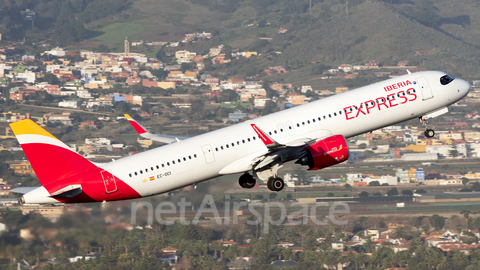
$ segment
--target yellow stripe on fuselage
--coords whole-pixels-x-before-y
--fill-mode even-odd
[[[28,134],[32,134],[45,136],[53,138],[57,140],[59,140],[58,139],[41,127],[29,119],[27,119],[18,122],[12,123],[9,125],[16,136],[21,135]]]

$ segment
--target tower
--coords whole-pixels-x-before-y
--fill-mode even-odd
[[[125,57],[128,57],[129,55],[129,43],[127,37],[126,38],[124,42],[124,49]]]

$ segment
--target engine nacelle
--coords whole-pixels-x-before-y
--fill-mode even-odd
[[[334,135],[318,142],[306,148],[305,151],[307,151],[306,155],[299,159],[296,163],[309,166],[309,170],[316,170],[331,166],[342,162],[347,160],[349,156],[349,152],[346,140],[342,135]]]

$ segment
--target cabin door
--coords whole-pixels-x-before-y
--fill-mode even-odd
[[[106,192],[107,194],[110,193],[116,192],[118,190],[117,187],[116,183],[115,178],[110,171],[105,170],[100,172],[104,183]]]
[[[213,163],[215,160],[214,154],[212,149],[210,145],[208,144],[203,146],[202,145],[202,150],[204,154],[205,160],[207,164]]]
[[[425,77],[418,77],[420,78],[416,78],[416,80],[419,85],[420,90],[422,93],[423,99],[424,101],[429,99],[433,98],[433,94],[432,90],[429,85],[428,82]]]

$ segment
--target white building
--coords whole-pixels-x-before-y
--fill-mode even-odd
[[[270,98],[262,97],[256,97],[254,100],[254,106],[257,107],[265,107],[267,102],[271,100]]]
[[[32,84],[36,82],[36,72],[26,71],[22,73],[18,73],[16,76],[16,79],[19,80],[29,83],[33,83]]]
[[[79,107],[77,105],[77,101],[72,101],[66,100],[68,101],[63,101],[59,102],[58,106],[61,107],[71,108],[75,108]]]
[[[61,65],[47,65],[46,68],[46,72],[49,73],[53,73],[55,69],[56,70],[63,69],[65,68]]]
[[[311,86],[307,85],[301,87],[301,92],[303,93],[307,93],[308,91],[312,91],[313,93],[313,90]]]
[[[426,148],[426,153],[432,153],[440,155],[441,158],[455,158],[450,156],[450,152],[454,149],[451,145],[428,145]],[[463,156],[463,157],[467,157],[468,150],[470,145],[466,144],[462,143],[463,144],[459,144],[455,145],[456,149],[458,153],[458,157]]]
[[[434,153],[409,153],[411,154],[406,154],[402,155],[401,159],[407,161],[415,161],[432,160],[437,160],[438,158],[438,154]]]
[[[79,88],[76,92],[76,93],[79,98],[91,98],[92,96],[89,92],[88,90],[81,88]]]
[[[98,145],[110,145],[112,141],[106,138],[96,138],[90,139],[86,138],[85,140],[85,144]]]
[[[76,91],[74,90],[62,90],[60,93],[61,96],[74,96],[76,95]]]
[[[57,56],[65,56],[66,51],[62,48],[57,47],[49,51],[45,51],[45,55],[46,54]]]

